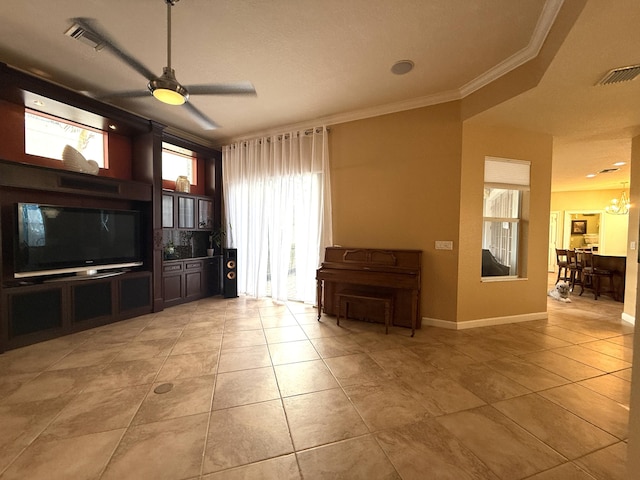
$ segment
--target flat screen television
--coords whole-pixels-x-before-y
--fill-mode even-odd
[[[139,266],[143,264],[142,252],[141,215],[139,211],[86,208],[28,203],[17,203],[16,208],[17,229],[14,245],[14,278],[20,278],[71,273],[79,275],[95,275],[100,270]]]

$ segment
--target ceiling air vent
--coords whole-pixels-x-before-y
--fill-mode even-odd
[[[88,31],[81,26],[75,23],[65,32],[65,35],[69,36],[82,42],[92,47],[97,51],[101,50],[105,45],[104,41],[96,36],[92,32]]]
[[[621,170],[618,168],[609,168],[605,169],[598,171],[599,174],[607,173],[611,173]]]
[[[610,71],[596,84],[598,85],[605,85],[628,81],[635,79],[640,73],[640,65],[634,65],[625,67],[617,68]]]

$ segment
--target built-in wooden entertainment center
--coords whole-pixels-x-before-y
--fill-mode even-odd
[[[85,329],[161,310],[168,306],[220,293],[220,256],[206,257],[206,238],[211,230],[221,226],[221,152],[166,132],[163,125],[136,116],[77,93],[0,64],[0,352]],[[16,231],[16,204],[21,202],[138,211],[142,213],[142,266],[122,270],[101,272],[93,277],[48,276],[19,279],[14,276],[14,246]],[[24,108],[33,108],[33,100],[42,100],[40,110],[48,114],[106,131],[111,124],[117,129],[108,136],[109,170],[103,170],[96,176],[64,170],[61,163],[37,157],[31,158],[24,153]],[[198,184],[193,186],[193,194],[179,194],[193,204],[194,222],[185,226],[176,215],[176,225],[163,224],[163,198],[177,198],[177,194],[168,191],[162,180],[162,142],[168,142],[196,152],[198,168]],[[165,258],[165,239],[179,232],[188,232],[193,246],[179,258]]]

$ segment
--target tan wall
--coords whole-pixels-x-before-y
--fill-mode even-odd
[[[601,211],[601,228],[604,233],[600,251],[604,255],[626,256],[629,219],[629,215],[611,215],[604,212],[605,206],[614,198],[620,198],[621,188],[612,190],[583,191],[569,192],[556,192],[551,194],[551,211],[560,211],[559,226],[561,240],[564,234],[564,221],[565,211]],[[572,245],[562,244],[562,248],[568,248]]]
[[[635,334],[634,339],[634,350],[632,370],[629,429],[629,439],[627,456],[628,460],[628,479],[634,479],[640,469],[640,355],[636,352],[640,352],[640,335]],[[640,136],[635,136],[632,142],[631,167],[631,190],[630,194],[632,205],[629,222],[629,240],[638,242],[638,238],[640,190]],[[638,251],[629,249],[628,254],[626,285],[627,292],[632,291],[637,293],[638,271]],[[624,312],[637,318],[640,314],[637,310],[636,295],[634,295],[633,310],[627,300],[628,294],[625,298]]]
[[[400,248],[423,250],[423,274],[421,304],[423,318],[456,322],[546,312],[547,261],[552,141],[551,136],[503,128],[462,125],[459,119],[459,103],[451,103],[331,126],[330,146],[334,243],[338,245],[374,248]],[[494,156],[532,161],[532,187],[526,270],[529,276],[523,280],[484,283],[480,280],[484,156]],[[454,240],[454,251],[435,250],[435,240]]]
[[[372,248],[418,249],[423,251],[423,267],[421,306],[422,316],[454,320],[456,316],[457,267],[458,245],[451,251],[434,250],[435,240],[457,240],[460,197],[460,163],[462,126],[460,120],[459,102],[428,107],[331,126],[330,147],[334,243],[337,245]]]
[[[639,235],[640,223],[640,136],[636,136],[632,142],[630,178],[630,191],[631,209],[628,218],[628,231],[626,277],[624,313],[628,318],[638,318],[636,313],[637,303],[637,294],[638,276],[639,272],[638,265],[640,246],[640,235]],[[631,242],[635,242],[636,249],[631,250]]]
[[[484,127],[465,121],[463,131],[460,232],[459,243],[458,291],[457,296],[458,311],[457,322],[546,312],[547,261],[552,149],[552,136],[499,127]],[[481,242],[484,165],[485,156],[490,156],[531,161],[531,197],[528,227],[527,259],[526,266],[527,278],[507,281],[481,282]]]

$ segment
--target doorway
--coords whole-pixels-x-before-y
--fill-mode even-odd
[[[591,211],[565,211],[563,233],[563,246],[568,249],[583,248],[590,248],[596,251],[602,251],[605,249],[604,240],[605,225],[603,212],[599,210]]]

